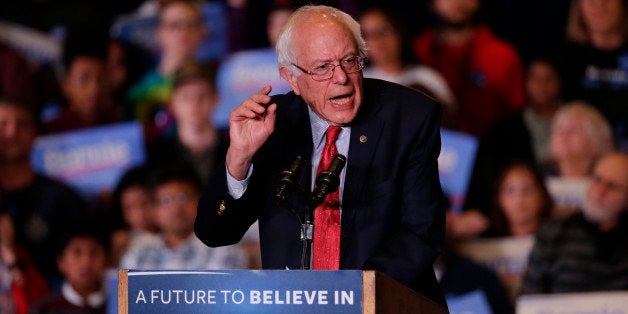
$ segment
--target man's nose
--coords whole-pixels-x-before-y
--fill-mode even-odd
[[[348,81],[348,76],[344,69],[339,65],[334,65],[334,67],[332,70],[332,81],[335,83],[340,84],[344,84]]]

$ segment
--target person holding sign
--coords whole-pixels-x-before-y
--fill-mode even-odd
[[[440,122],[442,114],[440,104],[418,91],[388,82],[363,78],[362,71],[367,53],[359,24],[346,13],[327,6],[304,6],[296,11],[284,27],[277,44],[279,71],[292,88],[293,92],[272,97],[268,95],[273,87],[265,86],[230,113],[230,144],[226,156],[226,164],[210,182],[199,203],[195,224],[196,235],[206,244],[213,247],[238,243],[251,224],[259,219],[262,265],[264,269],[365,269],[378,270],[442,305],[446,303],[431,266],[442,249],[445,228],[443,196],[439,181],[437,160],[440,150]],[[329,194],[320,207],[313,210],[312,265],[302,263],[301,221],[310,196],[298,190],[286,195],[286,201],[293,210],[288,210],[273,199],[278,175],[300,156],[305,160],[304,171],[295,171],[293,178],[310,191],[319,169],[319,164],[329,160],[336,152],[346,157],[346,167],[330,170],[333,166],[321,166],[321,170],[338,173],[339,189]]]

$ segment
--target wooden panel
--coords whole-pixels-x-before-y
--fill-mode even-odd
[[[118,271],[118,314],[128,314],[128,270],[123,269]]]

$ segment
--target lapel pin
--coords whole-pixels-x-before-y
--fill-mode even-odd
[[[362,143],[366,143],[367,141],[367,137],[366,135],[362,135],[359,137],[359,141]]]

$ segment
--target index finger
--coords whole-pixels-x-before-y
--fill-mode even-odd
[[[272,89],[272,87],[270,86],[266,86],[261,89],[255,94],[254,94],[249,98],[254,102],[264,106],[265,107],[270,104],[271,97],[269,96],[268,95]]]
[[[268,85],[266,86],[265,86],[257,92],[259,93],[258,94],[270,95],[268,94],[271,92],[272,88],[272,86]]]

